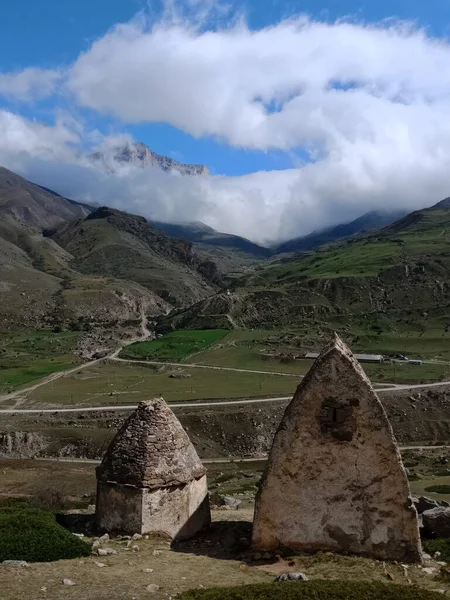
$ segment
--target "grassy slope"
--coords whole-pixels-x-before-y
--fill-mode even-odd
[[[1,336],[0,341],[0,391],[4,392],[43,377],[57,371],[65,370],[77,364],[79,360],[74,353],[80,334],[76,332],[69,332],[55,333],[49,330],[42,330],[25,334]]]
[[[352,342],[354,349],[377,350],[385,352],[413,351],[419,355],[450,358],[450,209],[428,209],[413,214],[374,235],[329,246],[284,262],[261,267],[252,274],[236,280],[229,294],[220,294],[161,320],[159,327],[161,331],[171,328],[216,327],[230,317],[238,325],[249,328],[271,328],[295,330],[302,335],[306,346],[315,347],[322,331],[336,329]]]
[[[215,291],[214,276],[206,275],[202,269],[202,262],[192,249],[192,244],[183,240],[172,240],[163,233],[152,228],[143,218],[108,209],[100,209],[84,220],[67,224],[49,233],[55,241],[74,256],[73,267],[88,275],[105,275],[109,277],[133,280],[175,304],[185,304],[202,298]]]

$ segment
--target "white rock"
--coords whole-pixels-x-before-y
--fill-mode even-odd
[[[99,562],[96,561],[95,563],[98,567],[103,568],[101,567],[106,567],[107,565],[105,563]]]
[[[427,554],[428,553],[423,553],[422,556],[424,560],[430,560],[432,559],[431,555]]]
[[[93,541],[92,545],[92,549],[94,550],[99,547],[100,543],[98,540],[94,540],[96,541]]]
[[[159,586],[155,584],[148,584],[145,589],[149,592],[151,593],[155,593],[159,590]]]
[[[423,572],[429,575],[432,575],[437,572],[437,568],[433,567],[426,567],[422,569]]]
[[[101,542],[109,541],[110,538],[108,533],[106,533],[100,537],[99,540]]]
[[[150,568],[146,568],[142,570],[142,572],[147,573],[152,573],[153,571],[154,570]]]
[[[6,566],[15,567],[27,567],[29,566],[27,562],[22,560],[6,560],[2,562],[2,565]]]
[[[65,585],[71,586],[76,585],[75,582],[70,579],[64,578],[66,579],[63,579],[62,583]]]
[[[80,533],[73,533],[73,535],[80,538],[84,538],[85,537],[84,534]]]
[[[162,553],[162,551],[160,550],[155,550],[151,553],[155,556],[161,555]]]
[[[97,551],[97,553],[99,556],[103,556],[117,554],[117,550],[110,548],[98,548]]]
[[[132,551],[134,552],[138,552],[140,549],[138,545],[136,544],[132,546]]]
[[[137,533],[136,533],[132,536],[132,540],[137,541],[135,540],[140,540],[144,537],[141,534]]]

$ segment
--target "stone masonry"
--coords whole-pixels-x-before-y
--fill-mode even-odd
[[[279,548],[309,551],[340,551],[375,557],[379,559],[418,562],[422,559],[417,514],[409,494],[409,487],[398,448],[385,412],[365,373],[350,351],[335,335],[299,386],[277,430],[256,500],[252,542],[255,550],[273,551]]]
[[[114,533],[139,534],[155,533],[164,534],[174,539],[190,537],[210,523],[210,516],[206,472],[187,434],[174,414],[163,399],[158,399],[140,403],[137,409],[127,420],[112,441],[97,471],[97,496],[96,515],[97,525],[100,530]]]

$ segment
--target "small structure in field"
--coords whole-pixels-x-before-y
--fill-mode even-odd
[[[166,534],[173,539],[189,538],[210,523],[210,512],[205,468],[202,464],[187,434],[174,414],[161,397],[150,401],[140,403],[137,409],[127,420],[112,441],[97,471],[97,493],[96,516],[98,529],[108,532],[130,534]]]
[[[383,355],[375,354],[353,354],[354,358],[360,362],[369,363],[382,363],[386,360]],[[310,352],[305,355],[305,359],[317,359],[321,354],[317,352]]]
[[[335,336],[323,351],[299,386],[278,428],[256,499],[252,541],[255,551],[273,551],[279,548],[308,551],[340,551],[370,556],[380,559],[413,562],[422,560],[417,514],[409,494],[408,482],[399,451],[384,409],[360,365],[340,339]]]

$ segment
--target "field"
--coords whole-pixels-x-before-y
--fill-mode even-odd
[[[39,388],[30,393],[27,398],[27,407],[36,406],[45,407],[75,405],[128,405],[162,395],[168,401],[186,401],[190,400],[278,396],[293,394],[298,384],[297,378],[277,375],[213,370],[183,367],[155,367],[150,365],[119,363],[99,364],[77,373],[66,376]]]
[[[164,336],[163,338],[148,342],[138,342],[126,347],[122,352],[120,356],[123,358],[140,359],[146,359],[158,361],[180,361],[193,354],[204,350],[212,345],[229,333],[227,330],[217,329],[215,330],[193,330],[172,332]]]
[[[0,392],[6,392],[57,371],[62,371],[70,368],[80,362],[74,353],[76,345],[80,336],[80,332],[61,332],[57,333],[50,330],[42,330],[12,336],[4,335],[0,338]]]

